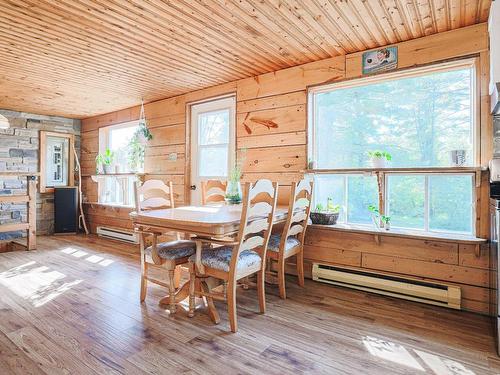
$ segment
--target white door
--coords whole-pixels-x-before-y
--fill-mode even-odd
[[[198,104],[192,104],[191,110],[191,205],[197,205],[201,204],[201,181],[208,180],[227,180],[228,172],[234,163],[235,157],[235,97],[229,97]]]

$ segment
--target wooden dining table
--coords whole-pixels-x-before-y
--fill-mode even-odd
[[[221,203],[202,206],[187,206],[165,209],[160,209],[129,213],[135,230],[146,232],[166,233],[171,232],[179,232],[191,235],[196,243],[196,266],[199,271],[203,272],[203,265],[201,261],[202,244],[212,239],[220,240],[237,237],[240,225],[242,210],[242,205],[230,205]],[[177,289],[174,302],[178,303],[189,297],[189,282],[186,282]],[[278,206],[275,211],[274,224],[279,224],[286,220],[288,211],[287,206]],[[216,323],[218,319],[217,311],[213,311],[214,307],[209,305],[209,314]],[[160,300],[160,304],[168,305],[170,301],[168,295]]]

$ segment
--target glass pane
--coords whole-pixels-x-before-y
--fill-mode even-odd
[[[450,150],[466,150],[466,165],[473,165],[472,98],[472,68],[428,74],[421,76],[399,79],[314,94],[315,141],[316,161],[317,168],[345,168],[372,167],[367,152],[377,150],[389,152],[392,156],[391,167],[421,167],[450,166]]]
[[[444,175],[440,176],[429,176],[430,214],[429,222],[430,230],[463,232],[472,233],[472,206],[473,202],[472,185],[472,176],[463,175],[461,176],[451,176]]]
[[[315,181],[314,203],[313,210],[319,204],[326,208],[328,198],[332,198],[334,205],[341,205],[341,210],[338,222],[345,222],[345,213],[346,211],[344,206],[345,200],[345,175],[316,175],[314,179]]]
[[[225,110],[203,113],[198,116],[199,141],[199,145],[225,144],[229,143],[229,110],[225,108]]]
[[[347,221],[351,223],[368,224],[372,223],[370,212],[368,210],[368,205],[374,205],[378,207],[378,188],[376,176],[370,176],[366,177],[364,176],[350,175],[348,178],[348,216]]]
[[[207,146],[199,148],[199,165],[198,169],[200,177],[226,177],[228,170],[228,150],[227,146]]]
[[[395,227],[399,227],[417,229],[424,229],[424,220],[425,180],[425,176],[398,175],[388,177],[388,206],[387,215],[391,217],[391,224]]]
[[[119,172],[125,172],[129,171],[129,145],[132,138],[138,127],[137,125],[132,125],[132,126],[113,128],[109,130],[109,142],[108,146],[114,153],[114,164],[119,167]]]

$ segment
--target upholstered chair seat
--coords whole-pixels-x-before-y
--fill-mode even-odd
[[[157,248],[158,256],[163,259],[168,260],[174,260],[190,256],[196,253],[196,244],[194,241],[186,240],[178,240],[176,241],[162,242],[157,244]],[[146,256],[150,257],[152,250],[152,246],[145,247]]]
[[[201,256],[201,263],[205,266],[227,272],[229,272],[233,248],[229,246],[225,246],[213,249],[203,249]],[[257,252],[250,250],[245,250],[240,253],[237,265],[237,270],[239,271],[250,268],[260,267],[262,259]],[[195,254],[189,258],[189,262],[195,262]]]
[[[281,241],[281,234],[274,234],[269,237],[271,238],[270,239],[268,245],[268,250],[271,251],[275,252],[279,252],[279,249]],[[295,248],[296,247],[301,245],[301,243],[297,238],[293,237],[288,237],[286,242],[285,245],[285,252],[287,252]]]

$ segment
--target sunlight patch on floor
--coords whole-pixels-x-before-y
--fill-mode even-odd
[[[386,360],[421,371],[425,371],[424,369],[410,353],[401,345],[385,340],[368,336],[363,339],[363,343],[370,353],[371,354],[382,359]]]
[[[475,373],[467,368],[462,364],[456,361],[452,360],[448,358],[442,358],[434,354],[429,353],[417,350],[415,350],[418,356],[433,370],[435,374],[444,375],[475,375]]]
[[[46,266],[37,266],[36,262],[32,261],[0,273],[0,285],[5,287],[22,298],[29,301],[36,307],[41,306],[57,297],[74,286],[82,282],[84,280],[76,280],[69,282],[62,282],[62,280],[68,276],[60,272],[52,270]]]
[[[447,358],[443,358],[437,355],[425,352],[415,349],[411,349],[407,350],[404,346],[387,340],[367,336],[362,339],[363,343],[371,355],[375,356],[384,360],[389,361],[424,372],[428,372],[410,352],[414,352],[424,365],[429,367],[432,373],[439,375],[475,375],[475,373],[457,361]]]
[[[108,259],[106,259],[100,256],[96,255],[90,255],[87,252],[69,247],[68,248],[62,249],[61,252],[66,254],[71,255],[77,258],[82,258],[87,255],[89,255],[88,257],[84,258],[87,261],[91,263],[97,264],[104,267],[108,266],[113,263],[114,263],[114,260]]]

